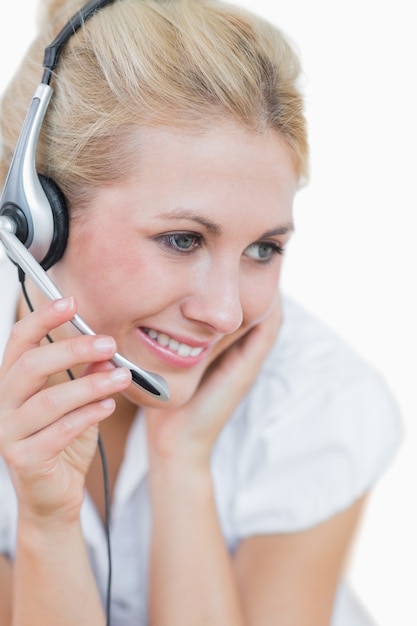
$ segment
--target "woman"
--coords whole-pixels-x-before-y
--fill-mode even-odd
[[[111,626],[294,624],[314,626],[370,623],[343,583],[344,566],[368,492],[395,453],[402,433],[396,407],[381,378],[337,337],[279,292],[282,255],[293,231],[293,196],[307,178],[308,151],[297,58],[282,34],[261,20],[225,4],[209,1],[117,0],[96,13],[68,42],[53,78],[54,97],[42,128],[37,169],[57,183],[67,199],[71,225],[65,253],[48,272],[66,298],[48,303],[33,285],[27,284],[33,314],[19,292],[16,269],[5,257],[0,264],[5,295],[1,324],[4,352],[0,378],[0,626],[105,624],[109,564],[102,468],[97,448],[98,432],[106,453],[111,503]],[[77,0],[44,2],[40,32],[3,99],[3,176],[7,172],[30,95],[38,81],[44,48],[81,4]],[[109,362],[117,349],[135,363],[164,377],[170,390],[170,400],[164,404],[132,385],[130,371]],[[78,310],[99,335],[82,337],[67,323]]]

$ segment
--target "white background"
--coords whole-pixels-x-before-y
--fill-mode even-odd
[[[351,580],[380,626],[417,626],[417,510],[417,426],[416,422],[417,350],[416,210],[417,93],[416,76],[417,52],[417,29],[412,0],[349,0],[288,0],[275,3],[271,0],[240,0],[240,4],[265,16],[281,27],[296,44],[303,63],[312,158],[311,182],[297,197],[295,212],[296,233],[287,253],[283,282],[286,290],[341,333],[384,374],[403,410],[406,438],[397,458],[374,492],[351,559]],[[4,7],[0,19],[0,92],[4,88],[33,35],[36,0],[19,0]]]

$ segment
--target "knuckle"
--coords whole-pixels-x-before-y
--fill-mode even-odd
[[[54,387],[48,387],[42,391],[39,395],[39,399],[43,410],[48,412],[54,414],[58,411],[60,407],[60,403],[57,397]]]
[[[60,433],[66,440],[71,437],[75,430],[74,420],[72,418],[71,414],[69,414],[64,416],[60,419],[58,424]]]
[[[80,362],[80,358],[85,360],[81,362],[87,362],[91,357],[91,338],[87,336],[82,335],[75,337],[71,337],[67,340],[66,345],[69,356],[71,360],[75,360],[76,362]]]
[[[91,394],[91,399],[94,400],[102,397],[106,387],[109,383],[108,374],[96,374],[88,376],[88,382]]]
[[[3,457],[8,467],[13,470],[17,473],[23,472],[28,466],[28,460],[29,458],[26,450],[24,446],[18,445],[14,445],[6,448],[3,454]]]
[[[17,321],[12,327],[10,332],[9,333],[9,343],[14,343],[19,342],[22,338],[22,321]]]
[[[27,350],[20,356],[19,363],[23,375],[31,374],[35,371],[36,365],[34,358],[33,350]]]
[[[67,350],[70,356],[76,358],[78,358],[83,353],[82,346],[82,341],[79,340],[83,338],[77,337],[70,337],[66,343]]]

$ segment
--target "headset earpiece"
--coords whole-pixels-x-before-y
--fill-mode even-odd
[[[45,270],[49,269],[53,265],[61,258],[65,250],[67,242],[69,230],[69,220],[66,200],[64,194],[55,182],[49,177],[42,175],[38,175],[42,187],[50,205],[52,213],[54,226],[53,230],[53,234],[50,247],[46,255],[40,263]]]

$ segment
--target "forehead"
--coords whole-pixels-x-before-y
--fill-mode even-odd
[[[220,121],[197,131],[167,127],[147,128],[133,133],[132,144],[132,173],[133,181],[137,177],[145,183],[148,179],[152,184],[158,177],[161,181],[174,183],[178,179],[182,185],[202,183],[208,179],[213,184],[251,183],[259,185],[259,192],[263,183],[269,186],[276,184],[276,188],[288,186],[294,192],[297,186],[297,177],[291,154],[286,142],[275,130],[269,129],[261,133],[254,133],[233,122],[227,121]]]
[[[192,213],[210,221],[235,225],[246,215],[263,222],[269,227],[292,223],[292,203],[298,182],[290,152],[286,143],[276,131],[270,129],[258,135],[230,122],[221,121],[198,131],[167,127],[135,129],[131,137],[131,164],[124,180],[99,192],[98,205],[105,201],[106,209],[114,213],[118,207],[128,207],[130,213],[138,219],[183,218]]]
[[[220,118],[201,126],[163,126],[132,128],[127,140],[130,145],[133,157],[141,155],[141,159],[137,163],[140,171],[144,164],[152,165],[152,157],[161,158],[163,151],[170,157],[174,154],[183,158],[189,157],[193,159],[197,157],[203,158],[207,161],[211,157],[223,159],[234,158],[233,169],[237,168],[239,164],[238,155],[247,159],[249,151],[254,159],[266,161],[272,159],[271,164],[279,164],[281,168],[286,160],[286,164],[292,175],[296,176],[296,170],[291,151],[285,139],[274,129],[268,128],[262,132],[256,132],[245,127],[230,118]],[[176,165],[171,161],[171,166]]]

